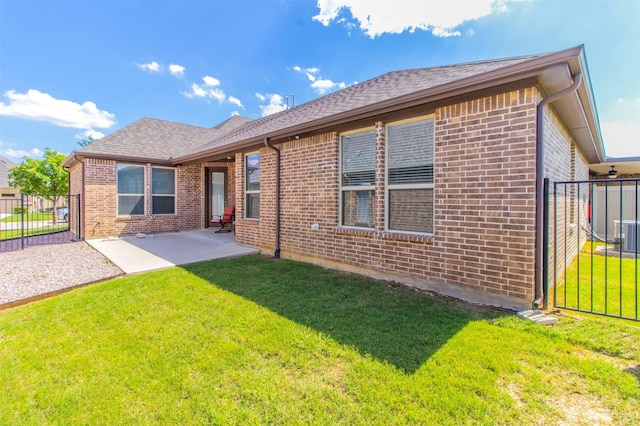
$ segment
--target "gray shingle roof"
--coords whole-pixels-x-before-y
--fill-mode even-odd
[[[18,165],[5,157],[0,155],[0,187],[9,187],[8,181],[8,177],[7,177],[9,169]]]
[[[194,149],[183,151],[181,155],[186,156],[236,142],[269,134],[275,131],[297,126],[349,111],[375,104],[417,92],[524,62],[544,55],[529,55],[525,56],[503,59],[482,61],[469,63],[390,72],[380,76],[297,106],[248,123],[234,131],[220,136]]]
[[[88,156],[95,154],[102,156],[141,158],[169,161],[182,157],[190,157],[236,143],[262,137],[267,137],[275,132],[296,128],[365,107],[369,107],[398,98],[522,63],[546,55],[542,54],[510,58],[390,72],[380,76],[286,110],[255,120],[239,116],[235,116],[212,128],[205,128],[149,118],[143,118],[81,149],[78,153]]]
[[[206,128],[150,118],[143,118],[103,138],[98,140],[79,150],[78,153],[89,156],[92,154],[111,155],[115,157],[123,157],[142,158],[168,161],[182,152],[195,150],[201,145],[212,139],[236,129],[251,120],[246,117],[234,116],[213,128]]]

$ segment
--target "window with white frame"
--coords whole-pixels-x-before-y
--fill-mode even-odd
[[[260,153],[253,153],[245,156],[245,218],[259,219],[260,211]]]
[[[434,121],[432,117],[387,124],[386,132],[386,195],[386,206],[387,210],[386,221],[387,230],[395,231],[424,233],[433,233],[434,193]]]
[[[121,164],[117,164],[117,214],[121,216],[127,216],[144,215],[145,198],[144,171],[144,166]]]
[[[175,214],[176,208],[176,174],[174,168],[156,167],[151,167],[151,210],[153,215],[164,215]]]
[[[375,131],[373,129],[340,135],[340,169],[341,175],[340,182],[341,226],[373,228],[375,224],[374,209],[375,185],[375,162],[376,140]]]

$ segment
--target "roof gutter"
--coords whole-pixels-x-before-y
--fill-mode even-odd
[[[548,252],[547,244],[548,238],[547,225],[545,218],[547,213],[544,187],[545,183],[544,170],[544,142],[543,138],[544,128],[544,109],[546,105],[569,93],[577,90],[580,86],[582,82],[582,73],[576,73],[573,77],[571,86],[550,95],[545,98],[537,105],[536,116],[536,231],[535,292],[535,298],[533,302],[534,307],[537,308],[543,305],[545,300],[545,275],[547,271],[545,264]],[[557,73],[560,74],[568,72],[568,67],[565,63],[549,68],[549,75]]]
[[[67,167],[71,166],[80,159],[92,158],[99,159],[103,159],[129,163],[137,163],[144,164],[149,163],[159,165],[173,166],[174,162],[171,158],[167,159],[160,159],[148,157],[136,157],[106,153],[84,152],[85,151],[79,153],[73,152],[63,161],[62,166]]]
[[[280,150],[270,143],[270,139],[265,137],[264,142],[265,146],[275,151],[276,157],[275,171],[276,173],[275,179],[276,179],[275,185],[276,197],[275,203],[276,213],[275,221],[276,235],[274,258],[279,259],[280,257],[280,218],[281,214],[280,191],[280,180],[281,175],[280,170]]]

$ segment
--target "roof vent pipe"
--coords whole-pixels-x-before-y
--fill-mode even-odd
[[[572,82],[570,71],[567,64],[560,64],[548,68],[540,77],[541,81],[547,88],[552,89],[562,86],[566,87],[546,97],[537,105],[536,116],[536,239],[535,280],[535,297],[533,304],[535,308],[542,306],[545,299],[544,276],[547,272],[544,265],[547,252],[546,247],[545,229],[547,225],[544,219],[545,198],[544,187],[544,142],[543,138],[544,132],[544,108],[548,103],[552,102],[565,95],[578,89],[582,82],[582,76],[579,72],[574,76]],[[566,85],[571,82],[568,88]]]

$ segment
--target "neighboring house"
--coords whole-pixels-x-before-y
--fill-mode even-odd
[[[18,206],[18,201],[20,194],[20,189],[9,186],[8,173],[10,169],[16,166],[16,164],[7,158],[0,155],[0,214],[9,214],[14,212],[14,208]]]
[[[640,157],[611,158],[607,157],[605,162],[600,164],[590,164],[589,167],[592,174],[591,179],[601,181],[590,188],[593,199],[591,205],[590,225],[598,236],[611,240],[619,239],[621,236],[618,227],[619,221],[631,221],[640,223],[640,183],[632,179],[640,179]],[[612,178],[621,179],[628,179],[625,181],[613,180]]]
[[[81,194],[83,209],[81,231],[86,239],[142,232],[183,231],[207,227],[224,205],[236,205],[235,237],[238,244],[259,248],[266,253],[401,282],[482,303],[520,308],[539,303],[543,271],[542,184],[545,177],[555,181],[590,178],[588,164],[604,162],[600,130],[583,47],[553,53],[392,72],[255,121],[236,116],[211,129],[144,118],[70,155],[63,164],[70,171],[70,192]],[[555,96],[566,88],[569,93],[555,100]]]

